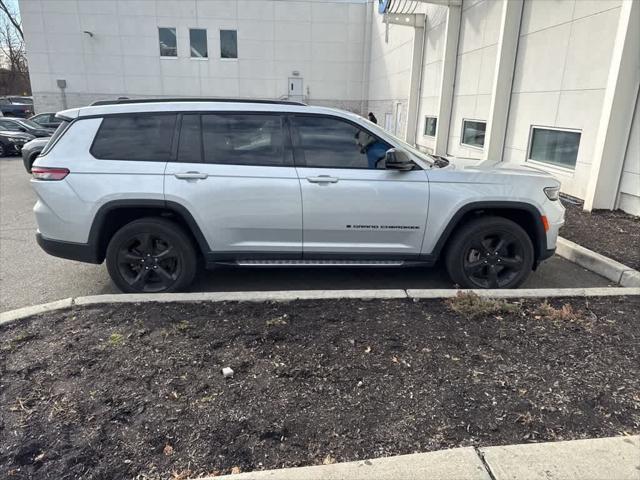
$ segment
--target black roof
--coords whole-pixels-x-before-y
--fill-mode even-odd
[[[126,104],[147,103],[187,102],[206,102],[229,103],[248,103],[271,104],[296,105],[301,106],[306,106],[306,103],[286,100],[249,99],[219,98],[190,98],[148,98],[140,99],[120,98],[112,100],[102,100],[91,103],[91,106]]]

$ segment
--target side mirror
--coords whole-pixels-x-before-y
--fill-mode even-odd
[[[385,159],[385,169],[404,171],[409,171],[413,169],[414,163],[411,159],[407,153],[402,150],[391,148],[386,152]]]

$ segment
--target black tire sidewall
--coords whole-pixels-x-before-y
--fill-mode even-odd
[[[530,238],[526,231],[516,223],[505,218],[495,217],[484,217],[471,221],[454,234],[454,238],[447,251],[446,260],[446,267],[452,280],[464,288],[482,289],[487,288],[473,282],[464,271],[463,265],[464,253],[476,237],[483,234],[504,232],[514,236],[520,243],[523,250],[523,268],[510,283],[500,288],[505,289],[516,288],[524,282],[532,271],[534,260],[534,249]]]
[[[169,293],[185,290],[194,279],[197,268],[196,255],[193,244],[180,225],[162,218],[149,218],[134,221],[120,228],[112,237],[107,247],[106,260],[107,269],[112,280],[118,289],[125,293],[150,293],[133,289],[124,279],[119,271],[117,258],[121,245],[135,235],[142,233],[151,233],[160,237],[165,237],[173,246],[177,250],[180,264],[180,274],[177,281],[169,288],[157,293]]]

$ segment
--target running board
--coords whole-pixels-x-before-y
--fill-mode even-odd
[[[393,266],[401,266],[405,264],[405,261],[359,260],[239,260],[234,263],[239,266],[250,266],[254,267],[263,266],[280,266],[293,267],[297,266],[304,267],[312,267],[323,266],[327,267],[340,266],[361,267],[370,266],[378,267]]]

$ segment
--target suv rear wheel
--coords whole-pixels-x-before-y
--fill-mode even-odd
[[[192,242],[179,225],[162,218],[144,218],[129,223],[116,232],[109,243],[106,254],[106,263],[111,279],[120,290],[127,293],[148,293],[171,292],[183,290],[191,284],[196,272],[196,255]]]
[[[448,249],[446,256],[446,264],[448,272],[453,281],[465,288],[516,288],[525,281],[532,269],[534,258],[533,245],[528,235],[519,225],[512,221],[501,217],[482,217],[469,222],[457,231]]]

